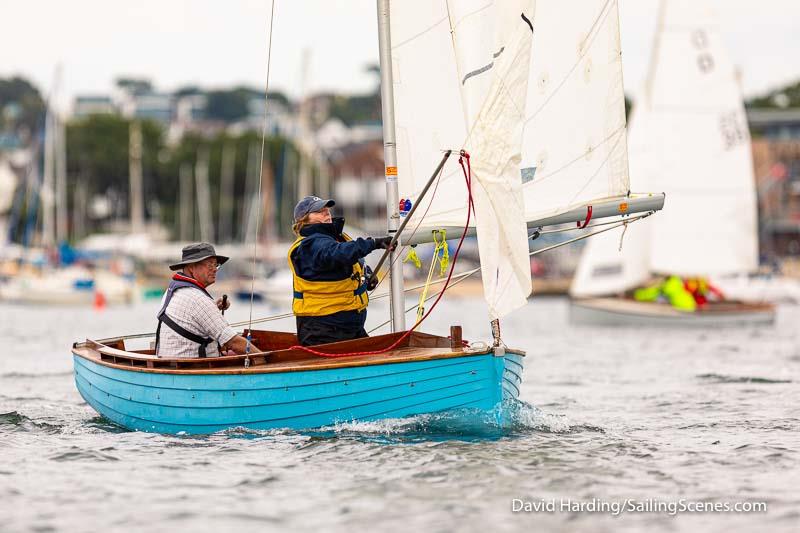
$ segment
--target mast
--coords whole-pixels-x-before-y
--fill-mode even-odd
[[[400,222],[399,205],[399,193],[397,179],[397,160],[395,132],[393,83],[391,53],[390,20],[389,8],[390,0],[377,0],[381,86],[382,122],[384,147],[388,234],[394,238]],[[405,330],[405,311],[402,261],[397,261],[399,252],[394,251],[389,254],[391,289],[390,301],[392,328],[393,332]],[[397,235],[398,249],[401,244]]]
[[[65,121],[56,115],[54,122],[56,135],[55,142],[55,170],[56,200],[55,204],[56,210],[56,241],[60,243],[68,240],[68,211],[67,188],[66,135]]]
[[[275,233],[275,215],[276,211],[275,202],[275,179],[268,150],[265,151],[261,167],[262,193],[261,197],[254,196],[254,209],[253,214],[255,222],[254,231],[257,227],[264,232],[260,235],[260,240],[269,242],[273,240]],[[259,200],[261,203],[261,210],[257,208]],[[260,211],[260,219],[258,217]]]
[[[199,151],[195,168],[195,189],[196,193],[200,234],[200,240],[203,242],[210,242],[213,238],[211,224],[211,208],[209,192],[209,149],[204,147]]]
[[[192,194],[192,172],[190,163],[181,163],[179,170],[179,237],[181,241],[188,241],[194,239],[193,217],[192,202],[191,198]]]
[[[321,197],[329,198],[331,197],[330,174],[327,161],[321,149],[315,149],[314,156],[319,175],[318,176],[318,189]]]
[[[233,239],[231,232],[233,211],[234,185],[234,181],[236,148],[235,144],[230,143],[224,145],[222,153],[221,164],[220,190],[219,201],[219,208],[218,243],[230,243]]]
[[[130,126],[129,146],[130,214],[131,233],[142,233],[144,229],[143,181],[142,168],[142,136],[141,125],[139,121],[133,120]]]
[[[259,174],[262,170],[258,168],[259,160],[259,145],[253,142],[248,149],[247,154],[247,175],[245,176],[244,195],[242,198],[242,221],[240,225],[241,239],[242,243],[247,244],[249,236],[254,233],[253,219],[256,215],[256,208],[260,200],[258,197],[258,184]]]
[[[52,102],[48,100],[45,121],[44,155],[43,184],[40,192],[41,196],[42,222],[42,232],[41,245],[45,246],[49,246],[53,245],[55,240],[54,235],[55,230],[54,225],[53,209],[54,191],[54,160],[55,142],[54,111],[52,108]]]
[[[242,198],[240,230],[240,241],[247,244],[250,231],[251,212],[254,208],[254,202],[259,200],[253,197],[257,194],[257,189],[259,157],[259,146],[252,142],[248,149],[247,168],[246,173],[244,193]]]
[[[73,239],[76,240],[85,236],[85,219],[87,208],[87,203],[88,191],[87,186],[83,179],[79,179],[76,183],[73,193],[72,231]]]

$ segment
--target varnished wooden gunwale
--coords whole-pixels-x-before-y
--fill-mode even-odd
[[[258,346],[288,346],[284,348],[249,354],[250,367],[244,367],[246,357],[242,355],[204,358],[159,358],[152,355],[152,350],[138,351],[124,351],[124,337],[107,339],[102,342],[90,340],[75,344],[72,350],[74,355],[107,367],[131,371],[170,374],[201,375],[228,374],[255,374],[293,372],[356,367],[484,355],[491,352],[491,348],[479,351],[451,350],[449,338],[414,331],[398,348],[379,354],[331,358],[319,356],[300,350],[287,348],[296,342],[296,336],[287,333],[258,331],[253,330],[253,342]],[[381,350],[388,347],[404,334],[401,332],[317,346],[316,350],[326,353],[344,353]],[[524,357],[525,352],[518,350],[506,350]]]

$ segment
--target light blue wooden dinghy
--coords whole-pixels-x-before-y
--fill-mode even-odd
[[[253,340],[266,352],[250,355],[248,368],[244,356],[197,359],[175,359],[155,358],[150,350],[125,351],[125,338],[83,342],[73,347],[75,378],[80,395],[99,413],[117,424],[133,430],[163,433],[205,434],[236,427],[256,429],[286,428],[303,429],[320,427],[342,422],[395,418],[460,408],[494,409],[502,400],[519,397],[524,352],[509,349],[497,356],[491,348],[474,351],[460,347],[452,348],[447,338],[414,332],[398,347],[389,352],[376,355],[327,358],[288,348],[297,342],[293,334],[253,330]],[[319,346],[319,350],[329,353],[344,353],[385,348],[400,338],[402,332],[386,335]]]

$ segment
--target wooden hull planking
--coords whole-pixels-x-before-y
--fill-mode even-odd
[[[454,353],[449,348],[407,347],[396,351],[398,363],[393,361],[393,355],[330,359],[307,359],[296,364],[268,363],[250,368],[221,366],[210,369],[181,369],[132,367],[104,360],[95,350],[73,349],[76,385],[81,395],[96,411],[117,424],[133,430],[171,434],[206,434],[237,427],[259,430],[279,428],[308,429],[344,422],[397,418],[461,408],[492,409],[504,399],[518,398],[522,378],[523,354],[510,351],[503,356],[495,356],[492,351]]]

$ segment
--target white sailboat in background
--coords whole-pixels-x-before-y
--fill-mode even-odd
[[[774,317],[774,309],[767,305],[748,305],[730,301],[712,302],[692,312],[678,311],[665,302],[640,302],[624,295],[660,275],[708,278],[757,270],[758,264],[757,205],[749,134],[742,97],[733,64],[726,54],[708,3],[695,0],[665,0],[660,4],[659,21],[645,88],[634,109],[629,143],[631,174],[651,188],[665,191],[671,202],[669,211],[626,230],[623,251],[620,232],[610,232],[588,242],[571,288],[573,319],[578,322],[605,324],[664,324],[699,325],[741,323],[770,323]]]

